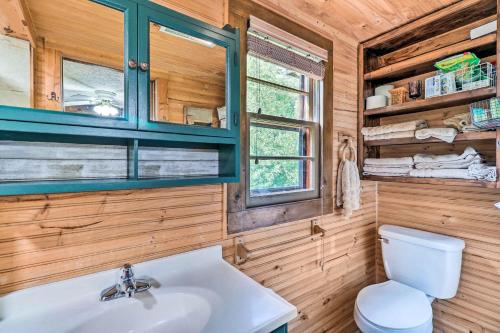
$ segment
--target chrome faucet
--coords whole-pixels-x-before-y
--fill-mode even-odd
[[[105,289],[101,292],[100,301],[107,301],[119,298],[125,297],[129,298],[134,296],[136,292],[137,293],[147,291],[151,286],[150,280],[142,279],[135,279],[132,267],[133,266],[129,264],[125,264],[121,269],[120,281],[115,285],[111,287]]]

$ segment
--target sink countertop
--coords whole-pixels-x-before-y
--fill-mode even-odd
[[[99,301],[100,291],[116,283],[119,275],[119,270],[115,269],[14,292],[0,298],[0,333],[97,333],[101,331],[108,333],[154,333],[158,332],[195,333],[268,333],[295,318],[297,314],[297,309],[271,290],[262,286],[222,259],[222,246],[215,246],[145,262],[134,265],[135,278],[148,278],[152,280],[152,288],[147,292],[138,294],[133,298],[125,298],[104,302]]]

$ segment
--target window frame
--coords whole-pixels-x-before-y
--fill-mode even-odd
[[[319,122],[306,121],[247,112],[247,132],[250,136],[250,128],[252,124],[252,120],[258,120],[254,123],[260,124],[266,127],[279,129],[292,128],[298,129],[307,127],[310,131],[312,149],[312,153],[307,156],[281,156],[277,155],[271,156],[267,155],[252,155],[250,152],[250,139],[247,140],[247,156],[246,161],[247,165],[246,186],[246,207],[253,207],[270,206],[268,205],[318,198],[320,194],[320,184],[319,180],[320,168],[320,149],[321,143],[320,132],[321,130]],[[303,161],[305,160],[312,161],[312,189],[307,189],[295,191],[284,191],[279,193],[252,197],[250,186],[250,165],[255,159],[264,160],[292,160]]]
[[[228,234],[232,234],[269,226],[305,219],[316,218],[322,215],[331,214],[334,210],[333,191],[334,157],[333,96],[333,42],[329,39],[303,27],[286,18],[259,5],[254,4],[251,6],[233,5],[238,7],[230,10],[229,23],[239,28],[241,32],[240,49],[241,106],[240,115],[241,124],[240,129],[241,140],[240,159],[240,183],[227,184],[227,228]],[[319,116],[320,129],[318,134],[321,139],[319,147],[319,162],[321,167],[317,175],[319,182],[319,197],[315,198],[263,206],[249,207],[247,203],[247,160],[249,133],[248,128],[249,120],[246,112],[247,42],[247,25],[250,15],[260,18],[275,26],[328,51],[328,62],[326,63],[325,74],[321,88],[323,93],[321,98],[322,112]]]

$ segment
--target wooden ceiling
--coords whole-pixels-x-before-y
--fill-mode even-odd
[[[331,36],[335,35],[340,38],[348,38],[354,41],[363,41],[385,32],[424,15],[449,5],[461,0],[252,0],[283,15],[295,18],[300,23],[313,27]]]

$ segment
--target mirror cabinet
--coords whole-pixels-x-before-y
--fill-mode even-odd
[[[50,142],[62,144],[104,145],[109,153],[109,145],[117,145],[128,151],[118,177],[99,177],[99,172],[91,172],[91,179],[78,175],[72,178],[57,176],[20,179],[13,185],[11,179],[0,178],[0,194],[25,193],[21,190],[12,191],[14,187],[30,188],[29,193],[60,192],[57,188],[72,189],[72,184],[85,184],[83,190],[164,186],[216,182],[237,181],[239,170],[237,159],[239,151],[239,31],[230,27],[218,28],[146,0],[24,0],[0,4],[0,86],[0,151],[2,142]],[[141,161],[141,156],[160,156],[159,160],[169,160],[165,156],[183,156],[188,151],[205,150],[201,156],[210,156],[209,177],[199,170],[193,174],[180,173],[186,166],[163,165],[156,167]],[[159,171],[167,169],[171,172],[164,174]],[[195,155],[191,160],[199,162]],[[23,150],[30,145],[22,144]],[[54,184],[46,186],[49,180]]]

